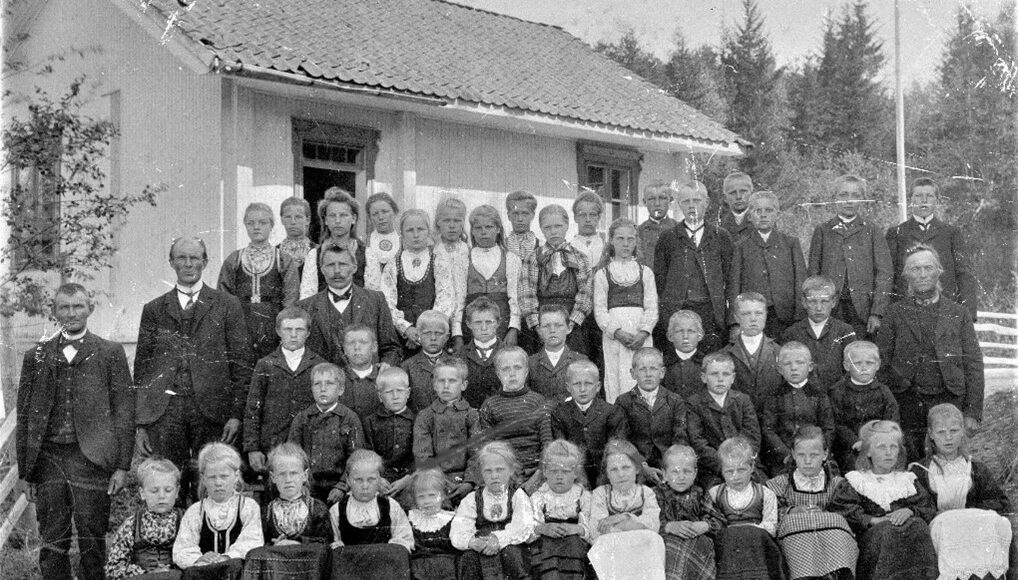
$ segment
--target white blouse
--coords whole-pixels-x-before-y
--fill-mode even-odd
[[[589,525],[592,495],[579,484],[574,484],[567,492],[560,494],[551,490],[547,483],[543,483],[531,498],[536,524],[545,523],[546,518],[559,519],[567,519],[578,518],[578,524],[584,529],[583,538],[590,540],[590,529]]]
[[[415,325],[407,320],[403,311],[397,309],[398,292],[396,259],[400,260],[404,277],[409,283],[419,282],[425,277],[431,260],[430,247],[419,252],[403,251],[400,256],[388,263],[383,270],[381,280],[382,292],[386,299],[392,313],[394,326],[401,335],[405,335],[406,331]],[[435,281],[435,301],[432,308],[442,313],[448,317],[452,317],[456,308],[455,303],[456,298],[450,264],[446,255],[435,252],[433,256],[433,274]],[[414,260],[418,258],[419,262],[415,265]]]
[[[417,508],[409,510],[408,519],[413,529],[423,532],[434,532],[440,529],[454,519],[455,515],[454,511],[441,510],[433,514],[426,514]]]
[[[578,234],[569,241],[571,245],[586,256],[590,265],[591,269],[596,268],[600,262],[606,247],[605,241],[600,233],[596,233],[588,236]]]
[[[891,511],[891,504],[895,501],[909,497],[917,493],[915,485],[916,475],[910,472],[895,471],[887,474],[879,475],[875,474],[871,471],[851,471],[845,475],[846,479],[858,493],[868,498],[886,511]]]
[[[763,502],[761,522],[755,525],[773,536],[776,532],[778,519],[778,508],[776,495],[766,486],[760,485]],[[743,509],[751,503],[754,497],[754,484],[750,483],[742,490],[738,491],[726,485],[725,490],[725,498],[729,506],[737,510]],[[709,496],[717,505],[721,486],[717,485],[709,489]]]
[[[213,529],[221,531],[228,529],[236,523],[239,502],[240,508],[241,531],[235,542],[223,554],[231,558],[244,558],[250,550],[264,545],[260,508],[256,501],[237,493],[224,502],[215,502],[209,497],[191,505],[182,517],[172,551],[173,562],[181,569],[192,567],[203,554],[199,542],[202,527],[203,510],[205,518]]]
[[[376,231],[371,232],[368,237],[365,252],[365,288],[381,291],[381,275],[382,269],[400,251],[400,234],[395,230],[387,234],[381,234]]]
[[[388,543],[403,545],[408,551],[412,551],[414,547],[413,534],[407,515],[396,501],[390,498],[386,498],[388,502],[391,531],[391,537]],[[376,498],[366,502],[360,502],[351,496],[347,502],[346,517],[350,524],[359,529],[376,525],[381,520]],[[339,526],[339,509],[340,503],[336,503],[329,509],[329,514],[334,536],[333,548],[343,545]]]
[[[503,530],[490,533],[498,540],[500,546],[518,545],[527,541],[533,533],[535,522],[530,499],[523,490],[517,489],[511,498],[513,510],[512,517]],[[450,538],[453,546],[460,550],[468,550],[470,540],[474,538],[477,532],[476,524],[477,516],[475,495],[477,490],[466,495],[458,506],[451,528]],[[485,510],[484,517],[490,521],[502,521],[508,512],[509,497],[495,498],[486,487],[479,492],[484,494],[483,501]]]
[[[949,462],[938,457],[928,468],[930,489],[937,495],[937,502],[938,512],[956,509],[965,509],[967,497],[972,485],[971,464],[965,457],[959,456]]]
[[[437,258],[440,254],[449,264],[450,273],[452,277],[453,303],[454,308],[451,317],[451,336],[462,336],[462,321],[466,295],[466,280],[468,272],[470,249],[466,242],[460,241],[455,242],[451,248],[444,242],[440,240],[435,243],[434,252]]]
[[[590,539],[595,540],[601,535],[597,529],[600,522],[612,513],[629,512],[633,519],[652,532],[658,532],[660,525],[660,508],[653,490],[646,486],[636,484],[626,491],[613,490],[609,483],[598,487],[592,493],[589,525]],[[642,505],[641,515],[636,515],[635,510],[640,509]]]
[[[640,317],[637,328],[642,331],[652,333],[658,319],[658,299],[654,274],[650,269],[634,260],[612,260],[607,267],[615,284],[629,286],[638,282],[642,269],[643,277],[643,311]],[[594,273],[593,299],[595,319],[604,334],[614,337],[614,332],[621,327],[618,318],[611,316],[608,307],[608,283],[606,269],[599,269]]]

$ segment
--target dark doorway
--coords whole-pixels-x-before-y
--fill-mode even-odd
[[[302,170],[303,176],[303,197],[311,206],[313,214],[309,230],[309,238],[318,243],[321,229],[317,212],[318,202],[323,199],[324,192],[331,187],[337,186],[355,195],[356,191],[356,172],[303,166]]]

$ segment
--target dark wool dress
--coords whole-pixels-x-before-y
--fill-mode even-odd
[[[531,546],[531,563],[533,576],[542,580],[582,580],[588,567],[587,552],[590,546],[580,535],[571,535],[560,538],[554,538],[546,536],[539,536]],[[581,510],[580,500],[582,493],[576,500],[575,516],[567,518],[554,518],[549,516],[545,510],[544,523],[559,523],[578,524]]]
[[[338,512],[340,540],[345,544],[333,550],[332,557],[333,563],[332,578],[358,580],[410,580],[410,570],[409,553],[404,546],[390,543],[392,532],[389,499],[382,496],[377,497],[379,520],[373,527],[358,528],[351,524],[347,517],[347,506],[350,498],[348,494],[337,506]]]
[[[244,580],[284,578],[324,578],[331,568],[331,553],[330,546],[332,533],[327,506],[323,502],[308,495],[301,499],[308,507],[308,517],[288,530],[281,529],[282,523],[278,519],[276,506],[286,501],[276,498],[263,509],[263,534],[268,545],[250,551],[245,558]],[[278,539],[298,541],[299,545],[272,546],[271,542]]]
[[[764,486],[751,482],[754,498],[746,507],[737,510],[729,504],[726,492],[727,484],[720,484],[715,503],[725,518],[727,525],[718,533],[715,544],[718,567],[718,580],[758,580],[766,578],[773,580],[782,580],[786,578],[781,550],[767,531],[756,526],[762,522],[764,503]]]
[[[895,480],[907,476],[912,476],[912,493],[891,501],[888,510],[866,495],[867,491],[866,480],[877,477],[868,472],[862,473],[854,471],[846,474],[847,481],[841,482],[835,490],[828,507],[829,511],[842,514],[857,535],[860,553],[856,576],[858,580],[914,580],[933,579],[938,577],[937,560],[927,523],[936,513],[930,497],[923,487],[915,483],[913,474],[896,472],[882,476]],[[900,508],[907,508],[913,511],[913,515],[902,526],[896,526],[886,520],[871,526],[872,518],[883,517]]]
[[[660,508],[661,534],[664,540],[665,550],[665,571],[667,580],[712,580],[716,577],[715,546],[712,538],[724,527],[724,516],[719,512],[703,489],[695,485],[683,492],[676,491],[665,483],[654,488]],[[703,522],[709,524],[709,531],[692,539],[684,539],[666,532],[665,528],[668,523],[680,521]]]
[[[435,531],[423,531],[414,526],[411,518],[414,541],[414,551],[411,557],[411,575],[414,580],[455,580],[457,576],[457,564],[460,552],[453,547],[450,538],[452,519]]]
[[[218,289],[233,295],[239,299],[244,312],[256,360],[269,355],[279,344],[279,338],[275,331],[276,317],[283,307],[293,305],[299,297],[299,280],[296,266],[291,259],[277,248],[272,248],[272,258],[267,269],[262,272],[250,272],[240,256],[246,249],[237,250],[229,255],[224,261],[218,280]]]

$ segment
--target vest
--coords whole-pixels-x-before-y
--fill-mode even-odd
[[[939,307],[939,302],[928,306],[917,306],[915,310],[922,333],[919,342],[919,351],[914,367],[915,371],[911,381],[917,393],[924,395],[937,395],[943,393],[945,388],[934,341]]]
[[[166,544],[154,544],[141,536],[141,519],[145,509],[139,509],[135,513],[133,536],[133,553],[134,563],[146,570],[154,570],[158,568],[172,568],[172,554],[173,540]],[[175,508],[176,520],[176,528],[178,530],[183,511]]]
[[[177,334],[184,340],[181,341],[185,350],[175,366],[176,372],[174,382],[178,394],[185,395],[193,395],[193,381],[191,371],[191,360],[195,353],[191,350],[193,346],[192,338],[194,331],[194,314],[197,307],[193,306],[188,309],[181,309],[181,319]]]
[[[388,543],[392,538],[391,521],[388,500],[379,495],[376,499],[379,512],[379,520],[375,526],[364,528],[359,528],[352,525],[347,518],[346,511],[350,497],[349,495],[340,502],[338,507],[339,515],[339,524],[340,538],[345,546],[372,544],[381,544]]]
[[[507,250],[502,250],[501,262],[490,278],[486,278],[475,269],[472,259],[469,264],[466,280],[466,295],[464,304],[468,305],[474,300],[484,295],[497,304],[500,312],[499,328],[496,332],[497,336],[504,336],[508,329],[510,315],[509,304],[507,269],[506,262]],[[465,339],[471,337],[466,322],[465,313],[463,326]]]
[[[550,276],[543,265],[538,266],[538,299],[540,305],[549,304],[557,304],[561,305],[571,312],[573,308],[579,289],[575,271],[567,267],[560,275]],[[540,265],[544,252],[543,248],[538,248],[538,262]]]
[[[683,271],[686,272],[686,292],[684,297],[684,301],[698,303],[707,303],[711,300],[707,284],[704,275],[704,268],[701,263],[702,259],[702,251],[704,240],[701,240],[701,244],[700,248],[694,249],[687,249],[683,253]]]
[[[434,267],[434,254],[429,251],[429,261],[425,275],[421,280],[412,283],[406,279],[403,272],[402,251],[394,258],[397,269],[397,309],[403,312],[407,322],[414,324],[421,313],[432,308],[436,298]]]
[[[236,541],[239,537],[244,523],[241,519],[241,506],[245,500],[244,497],[240,497],[237,506],[237,513],[233,523],[226,530],[215,530],[209,524],[206,517],[203,503],[200,509],[200,515],[202,523],[199,538],[199,547],[202,553],[213,552],[221,554],[225,553]]]
[[[605,268],[605,273],[608,286],[607,293],[607,307],[610,309],[614,308],[629,307],[643,308],[644,290],[643,265],[640,269],[639,279],[634,283],[628,286],[619,285],[612,279],[610,268]]]
[[[56,384],[53,406],[50,413],[45,439],[48,442],[60,444],[71,444],[77,442],[73,413],[74,409],[73,390],[76,379],[75,367],[67,361],[61,351],[57,358],[56,367],[53,374]]]
[[[743,523],[759,524],[762,520],[763,512],[763,498],[759,485],[751,483],[753,494],[753,499],[746,507],[740,510],[734,509],[728,502],[726,491],[728,486],[722,483],[718,494],[718,506],[726,517],[728,525]]]
[[[475,501],[477,517],[476,520],[476,536],[483,537],[488,535],[494,531],[499,531],[504,529],[512,519],[513,515],[513,496],[516,490],[514,486],[509,486],[507,490],[508,495],[507,508],[507,512],[504,519],[496,522],[487,519],[484,512],[483,487],[478,488],[475,494]]]

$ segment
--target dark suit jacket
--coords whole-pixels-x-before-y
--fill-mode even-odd
[[[479,409],[488,398],[500,392],[502,388],[495,369],[495,356],[503,344],[501,339],[497,339],[492,351],[486,360],[482,361],[473,342],[465,344],[463,348],[463,357],[466,361],[468,370],[468,384],[463,393],[463,398],[472,408]]]
[[[629,431],[629,440],[640,452],[648,463],[654,467],[661,467],[661,460],[664,453],[671,445],[687,443],[687,408],[681,397],[662,387],[658,389],[653,409],[649,409],[637,386],[617,398],[615,405],[624,412]]]
[[[243,434],[244,438],[243,450],[247,452],[259,451],[266,453],[275,446],[286,441],[292,419],[302,410],[315,403],[311,388],[312,383],[311,370],[316,365],[327,361],[307,348],[295,372],[291,371],[280,348],[259,360],[256,364],[246,402]]]
[[[761,409],[764,398],[771,394],[781,386],[783,379],[777,369],[777,355],[780,349],[776,342],[768,337],[764,336],[757,357],[757,365],[752,365],[748,354],[741,338],[737,337],[722,350],[731,354],[735,362],[736,378],[734,388],[749,395],[757,410]]]
[[[551,401],[560,402],[569,396],[566,386],[566,371],[569,365],[576,361],[587,360],[587,357],[570,349],[567,345],[563,350],[557,365],[553,367],[546,353],[544,347],[529,357],[528,362],[529,369],[528,380],[530,389],[541,394]]]
[[[756,411],[748,395],[734,390],[729,391],[724,402],[724,407],[720,407],[705,388],[703,391],[691,397],[688,401],[688,428],[691,445],[696,452],[701,466],[715,474],[720,474],[720,464],[717,454],[717,449],[724,440],[739,435],[747,437],[759,451],[761,442],[761,432]]]
[[[419,413],[430,406],[432,402],[437,399],[432,381],[434,365],[423,350],[400,363],[401,368],[408,374],[411,392],[409,402],[410,407]]]
[[[965,306],[975,321],[977,308],[977,283],[969,269],[968,256],[961,229],[933,217],[927,230],[923,232],[915,219],[910,219],[887,230],[886,239],[892,260],[895,298],[900,299],[907,296],[907,283],[902,274],[906,251],[919,244],[931,245],[937,252],[944,270],[940,278],[943,294],[952,300]]]
[[[832,444],[835,430],[835,419],[830,400],[824,390],[808,382],[798,391],[786,382],[771,396],[764,401],[762,412],[762,433],[767,443],[768,453],[773,466],[779,466],[784,459],[791,455],[794,435],[798,428],[805,425],[812,425],[818,427],[823,431],[827,448]]]
[[[799,299],[801,283],[806,279],[806,268],[802,250],[798,239],[773,229],[766,243],[757,231],[753,230],[735,244],[728,285],[728,300],[731,305],[738,294],[751,291],[760,293],[769,299],[769,306],[773,306],[779,319],[786,322],[801,319],[804,315],[804,309]]]
[[[983,360],[972,320],[966,308],[942,296],[939,301],[938,318],[933,340],[944,385],[949,392],[963,399],[963,414],[981,420],[983,409],[984,385]],[[877,335],[877,342],[881,357],[881,380],[897,395],[913,387],[914,367],[920,356],[922,330],[918,318],[917,307],[912,300],[903,300],[890,306]]]
[[[81,347],[71,362],[76,378],[73,390],[73,418],[78,446],[86,458],[109,472],[119,469],[129,470],[134,447],[135,413],[135,394],[124,350],[120,344],[105,340],[89,332],[85,336]],[[33,484],[32,474],[42,446],[56,395],[55,370],[65,361],[58,335],[25,353],[18,391],[16,448],[20,476]]]
[[[814,368],[810,375],[810,381],[829,392],[832,386],[839,381],[844,373],[844,350],[846,346],[858,339],[852,326],[834,317],[828,317],[818,339],[814,335],[808,317],[800,320],[787,328],[780,339],[782,344],[792,341],[797,341],[806,345],[811,352]]]
[[[666,367],[666,372],[662,386],[677,394],[686,400],[692,395],[705,389],[705,385],[701,377],[702,363],[705,354],[698,348],[690,359],[684,361],[680,359],[672,347],[664,352],[664,363]]]
[[[574,401],[565,401],[558,404],[551,413],[551,425],[553,437],[557,439],[565,439],[581,447],[586,452],[585,465],[588,478],[594,477],[595,481],[587,481],[590,486],[596,485],[596,474],[600,472],[604,447],[610,439],[628,439],[628,429],[625,414],[620,408],[596,397],[584,414]]]
[[[194,327],[190,338],[185,338],[180,327],[182,310],[175,289],[147,303],[142,312],[135,362],[135,381],[138,386],[137,421],[142,426],[152,424],[162,416],[172,396],[165,392],[173,389],[177,366],[186,357],[190,362],[193,389],[203,415],[209,420],[221,424],[232,418],[242,419],[255,360],[242,307],[236,297],[214,289],[205,284],[200,291],[194,309]]]
[[[875,227],[858,216],[848,227],[843,226],[841,220],[836,217],[816,227],[810,244],[809,275],[823,275],[832,279],[836,286],[836,297],[841,295],[846,269],[852,304],[864,322],[870,315],[883,316],[888,305],[892,286],[891,260],[886,241],[878,232]]]
[[[392,316],[384,296],[381,292],[365,289],[354,283],[350,301],[342,315],[332,303],[327,289],[296,303],[310,315],[312,322],[306,346],[323,356],[327,361],[345,367],[346,363],[343,353],[343,347],[345,328],[353,324],[364,324],[373,329],[377,336],[379,362],[385,362],[392,366],[399,366],[402,355],[402,348],[392,320]]]
[[[696,247],[685,231],[683,223],[678,225],[662,233],[655,250],[654,270],[659,302],[659,323],[666,326],[671,315],[680,309],[686,295],[688,277],[694,273],[684,271],[685,253],[697,253]],[[705,224],[700,247],[700,265],[703,271],[718,328],[726,328],[726,286],[729,275],[732,253],[732,239],[727,231]]]
[[[733,212],[723,204],[719,211],[719,218],[718,220],[719,226],[729,232],[734,242],[742,239],[755,231],[753,224],[749,219],[748,209],[741,223],[737,225]]]

